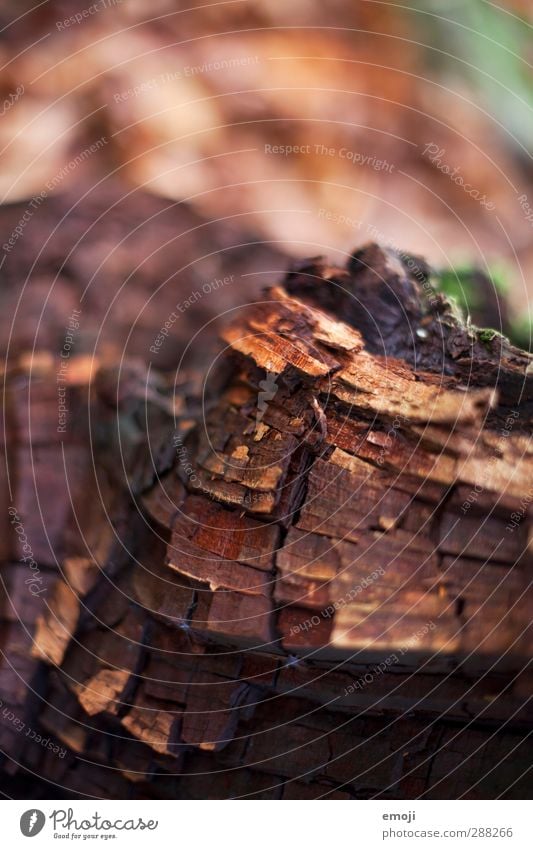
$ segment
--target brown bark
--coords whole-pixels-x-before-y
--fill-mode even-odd
[[[107,480],[110,510],[122,530],[113,536],[120,555],[108,548],[84,581],[75,562],[60,581],[51,620],[39,620],[35,651],[53,670],[33,719],[70,750],[65,760],[30,745],[20,754],[25,765],[74,794],[118,797],[129,795],[280,798],[381,796],[387,798],[525,796],[526,732],[531,726],[525,658],[530,651],[531,428],[533,389],[531,358],[497,336],[463,326],[445,300],[431,291],[423,262],[371,246],[353,255],[346,269],[330,268],[320,260],[300,266],[259,303],[244,310],[223,332],[227,351],[193,416],[196,376],[178,375],[177,399],[162,381],[146,388],[144,375],[131,369],[125,391],[116,393],[113,372],[100,373],[94,410],[100,427],[98,479]],[[87,517],[92,531],[106,525]],[[127,447],[123,468],[118,449]]]
[[[462,326],[444,301],[409,276],[407,261],[373,246],[354,256],[348,272],[318,264],[290,274],[285,288],[272,289],[266,301],[244,311],[223,335],[234,357],[232,372],[219,400],[188,436],[172,471],[158,484],[157,499],[164,495],[174,503],[174,515],[161,516],[151,491],[144,501],[150,514],[171,532],[166,559],[169,569],[200,586],[192,617],[185,606],[181,614],[196,633],[239,644],[239,638],[263,648],[318,653],[318,657],[349,659],[353,651],[400,648],[428,621],[436,624],[419,645],[424,652],[442,651],[449,656],[499,656],[512,646],[511,657],[527,656],[529,508],[527,497],[531,476],[529,446],[533,377],[529,358],[503,340]],[[509,529],[511,518],[525,498],[524,521]],[[317,627],[298,627],[314,616],[321,620]],[[268,398],[258,415],[262,395]]]

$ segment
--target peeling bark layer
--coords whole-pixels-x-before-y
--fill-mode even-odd
[[[508,655],[510,664],[528,654],[529,557],[532,454],[530,441],[533,382],[531,359],[499,337],[462,326],[447,303],[408,270],[426,275],[423,263],[372,246],[354,255],[347,270],[331,269],[319,261],[290,273],[284,287],[272,289],[265,301],[246,310],[224,331],[232,372],[219,398],[186,436],[171,471],[142,500],[151,518],[170,535],[165,564],[195,590],[194,604],[185,596],[178,615],[197,634],[235,644],[349,660],[354,652],[400,649],[414,639],[417,649],[455,657]]]
[[[65,748],[64,758],[16,734],[4,768],[42,775],[59,794],[102,797],[253,798],[449,798],[526,797],[531,680],[524,668],[530,651],[532,454],[533,371],[530,358],[498,335],[464,326],[446,301],[431,290],[424,262],[370,245],[352,256],[346,269],[329,268],[321,259],[302,264],[260,302],[242,311],[224,331],[225,352],[206,376],[178,374],[166,382],[129,365],[125,375],[109,368],[80,383],[90,400],[92,428],[75,430],[81,468],[78,498],[53,509],[58,532],[50,544],[58,565],[32,528],[37,561],[56,575],[54,598],[44,613],[16,587],[21,567],[12,548],[5,549],[8,600],[15,596],[25,629],[3,609],[7,639],[33,641],[31,670],[23,649],[8,643],[7,658],[22,657],[12,702],[27,713],[36,728]],[[93,539],[87,548],[65,537],[72,511],[82,513]],[[19,405],[13,404],[10,422],[18,442],[24,443],[24,424],[14,424]],[[95,461],[80,449],[90,431]],[[22,685],[34,676],[34,699]],[[43,429],[43,447],[53,441]]]

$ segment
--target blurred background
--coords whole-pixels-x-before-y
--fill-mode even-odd
[[[169,369],[190,345],[202,349],[220,315],[253,298],[299,257],[323,254],[340,264],[354,248],[372,239],[427,257],[435,269],[434,281],[454,296],[476,324],[500,329],[526,348],[530,343],[529,298],[533,290],[533,50],[531,4],[525,0],[413,0],[408,4],[372,0],[224,0],[220,2],[153,0],[80,0],[32,2],[3,0],[0,8],[1,118],[0,200],[3,349],[8,358],[16,348],[57,355],[73,308],[81,311],[75,351],[105,358],[127,353]],[[176,314],[161,345],[153,343],[172,313]]]

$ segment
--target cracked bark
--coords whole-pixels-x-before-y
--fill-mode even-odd
[[[46,700],[34,708],[34,721],[69,748],[65,761],[29,747],[20,754],[25,766],[79,794],[224,798],[248,794],[256,798],[450,796],[491,797],[495,785],[524,798],[525,732],[532,724],[525,694],[530,682],[523,670],[529,643],[531,434],[533,387],[532,359],[499,336],[463,326],[446,300],[431,290],[424,262],[370,245],[352,256],[346,269],[331,268],[321,259],[299,265],[257,305],[243,310],[222,334],[228,350],[210,388],[205,416],[190,417],[191,404],[173,400],[161,377],[147,401],[137,400],[144,380],[134,373],[117,411],[107,372],[100,375],[95,406],[102,433],[98,455],[100,479],[107,480],[111,514],[121,518],[117,557],[106,550],[94,580],[75,587],[75,612],[61,639],[51,617],[47,631],[39,620],[34,652],[55,669],[47,676]],[[122,472],[117,463],[117,432],[135,435]],[[503,761],[492,785],[480,756]],[[197,376],[182,376],[181,397],[194,397]]]

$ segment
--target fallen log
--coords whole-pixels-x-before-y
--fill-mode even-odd
[[[168,535],[166,568],[196,588],[194,604],[185,596],[180,617],[195,633],[233,644],[347,661],[357,652],[398,650],[411,640],[419,650],[484,664],[498,658],[519,666],[531,647],[528,630],[530,602],[531,430],[533,375],[530,356],[515,349],[502,337],[463,326],[443,297],[428,291],[409,267],[426,270],[423,264],[372,245],[352,257],[347,270],[331,269],[319,261],[290,273],[284,287],[272,289],[263,302],[249,307],[223,332],[231,373],[217,400],[181,441],[172,469],[142,498],[146,512]]]
[[[463,325],[448,302],[432,289],[424,262],[370,245],[352,256],[346,269],[329,268],[321,259],[299,265],[259,303],[244,309],[223,333],[226,352],[204,382],[180,373],[154,387],[139,370],[100,372],[93,391],[98,475],[108,481],[112,516],[122,516],[121,557],[110,556],[93,581],[83,582],[75,568],[70,583],[80,609],[61,640],[52,624],[34,640],[44,672],[33,721],[66,748],[65,758],[28,743],[18,755],[26,770],[39,773],[66,795],[108,797],[253,798],[389,798],[526,796],[527,734],[531,727],[527,665],[530,643],[532,359],[496,334]]]

